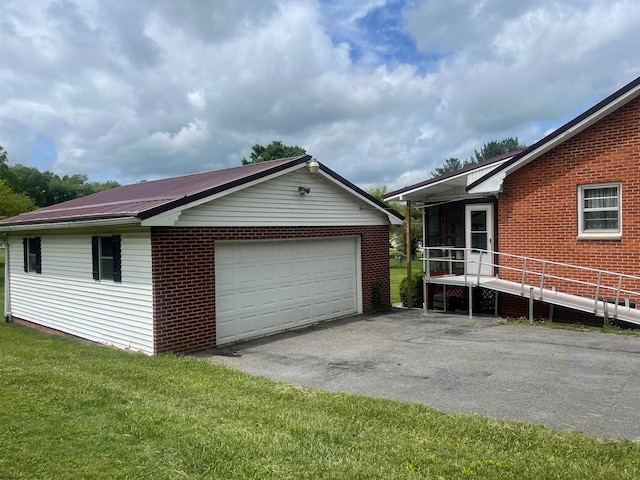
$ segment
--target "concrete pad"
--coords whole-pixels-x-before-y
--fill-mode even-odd
[[[475,413],[497,418],[539,423],[551,428],[585,432],[594,435],[638,439],[640,435],[640,337],[501,324],[495,317],[473,317],[436,313],[425,314],[419,310],[396,309],[387,314],[357,316],[255,340],[197,355],[210,361],[278,381],[335,391],[421,403],[446,412]]]

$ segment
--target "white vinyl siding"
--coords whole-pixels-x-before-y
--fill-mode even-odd
[[[42,274],[37,276],[25,274],[22,265],[22,240],[17,236],[10,236],[10,290],[11,312],[13,316],[86,339],[118,347],[153,353],[153,301],[152,294],[150,233],[145,231],[130,233],[122,233],[122,283],[94,281],[92,275],[92,259],[91,234],[43,234],[41,238],[42,258]]]
[[[620,237],[622,228],[621,207],[621,183],[608,183],[606,184],[585,185],[579,187],[578,192],[579,213],[578,218],[579,235],[586,237],[592,236],[597,237],[607,236]]]
[[[319,175],[310,175],[305,169],[295,171],[189,209],[182,212],[175,226],[343,226],[366,225],[385,225],[389,223],[387,216],[366,203],[358,201],[354,196]],[[310,188],[310,193],[300,196],[299,187]]]

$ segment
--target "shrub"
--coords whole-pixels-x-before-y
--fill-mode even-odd
[[[411,292],[412,294],[412,306],[417,307],[422,307],[424,300],[424,294],[422,278],[422,273],[414,273],[412,276]],[[401,280],[399,290],[401,299],[403,306],[407,306],[407,281],[406,277]]]
[[[384,299],[384,282],[380,279],[376,279],[372,285],[372,306],[374,312],[379,312],[384,310],[386,306]]]

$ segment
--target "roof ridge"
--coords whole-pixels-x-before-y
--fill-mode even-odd
[[[217,170],[206,170],[199,172],[185,174],[151,180],[138,182],[121,186],[116,188],[126,187],[130,187],[135,185],[152,183],[198,176],[208,174],[234,170],[250,167],[253,167],[257,165],[265,165],[280,162],[290,161],[302,157],[309,155],[305,154],[306,155],[301,155],[289,157],[254,163],[229,167]]]

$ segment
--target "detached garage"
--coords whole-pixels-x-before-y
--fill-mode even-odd
[[[372,289],[376,282],[383,283],[385,307],[389,308],[388,225],[402,223],[403,217],[307,155],[246,166],[126,186],[30,212],[0,222],[0,231],[7,235],[5,317],[14,321],[63,332],[105,344],[156,354],[166,352],[192,352],[322,321],[373,310]]]

